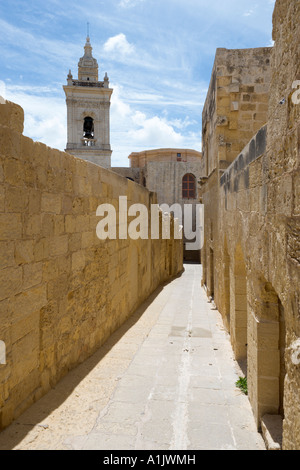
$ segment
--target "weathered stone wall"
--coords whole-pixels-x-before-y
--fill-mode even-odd
[[[268,188],[266,164],[267,127],[262,128],[220,178],[219,223],[220,236],[214,233],[221,246],[215,265],[215,275],[218,280],[215,301],[223,315],[227,327],[230,333],[233,350],[237,359],[247,361],[247,370],[249,397],[259,426],[261,417],[267,413],[277,414],[279,409],[279,373],[280,367],[278,345],[270,347],[270,340],[266,345],[266,336],[274,336],[274,342],[278,332],[277,344],[279,341],[279,309],[274,306],[274,318],[264,318],[265,307],[262,291],[270,280],[270,268],[274,267],[275,261],[269,252],[269,243],[272,232],[277,230],[273,220],[268,218]],[[259,334],[258,329],[264,321],[266,335]],[[274,290],[270,284],[267,290],[270,292]],[[268,366],[273,363],[271,372]],[[268,393],[273,399],[264,396]]]
[[[268,124],[259,131],[240,152],[232,164],[224,171],[219,167],[202,185],[203,201],[206,205],[206,229],[204,279],[209,294],[213,294],[216,305],[221,312],[230,335],[235,356],[246,368],[249,396],[258,427],[264,414],[279,415],[283,417],[283,449],[300,449],[300,350],[298,345],[300,334],[300,261],[299,254],[300,232],[300,206],[299,202],[300,102],[297,97],[295,80],[300,80],[299,33],[300,5],[298,1],[277,0],[273,18],[275,43],[271,58],[271,82],[268,106]]]
[[[184,224],[184,205],[191,205],[193,212],[193,221],[192,219],[193,230],[195,230],[196,224],[196,205],[199,204],[197,186],[197,182],[201,174],[201,161],[199,157],[198,160],[186,162],[173,161],[169,162],[149,161],[142,170],[146,181],[147,188],[157,194],[157,199],[159,204],[166,204],[170,207],[175,204],[181,205],[182,220],[182,224]],[[182,190],[183,184],[183,177],[187,174],[192,174],[195,178],[195,183],[196,187],[194,199],[183,198]],[[200,261],[200,250],[188,250],[187,248],[189,241],[184,236],[184,256],[185,260]]]
[[[202,177],[200,187],[201,199],[205,207],[205,238],[206,242],[201,256],[203,267],[203,281],[207,289],[208,295],[214,297],[219,306],[228,302],[218,289],[219,278],[214,272],[223,249],[223,245],[219,240],[219,201],[220,197],[218,181],[223,173],[239,154],[252,137],[268,120],[268,100],[271,77],[270,57],[272,48],[236,49],[231,50],[219,48],[217,49],[209,88],[202,114],[202,135],[203,151],[200,173]]]
[[[191,174],[195,176],[196,180],[198,180],[200,176],[200,160],[193,162],[148,162],[145,171],[145,176],[147,184],[147,188],[157,194],[158,203],[161,204],[165,203],[170,205],[176,203],[182,204],[187,203],[193,203],[193,201],[189,199],[184,199],[182,193],[182,183],[183,177],[187,174]],[[199,202],[198,201],[197,186],[196,191],[195,203]]]
[[[196,205],[199,203],[197,183],[202,173],[202,153],[195,150],[189,149],[166,149],[156,149],[131,153],[129,156],[131,168],[111,168],[117,173],[133,179],[151,191],[156,193],[159,206],[165,204],[170,207],[175,204],[181,206],[182,220],[184,226],[184,205],[192,206],[193,214],[192,224],[194,233],[196,225]],[[184,259],[200,262],[200,250],[191,248],[190,241],[192,235],[184,232]],[[183,177],[188,174],[192,174],[195,179],[195,198],[183,198]]]
[[[99,240],[96,235],[96,226],[100,219],[96,214],[97,207],[103,203],[113,204],[118,214],[120,196],[128,196],[128,206],[134,203],[143,203],[150,209],[150,204],[156,203],[156,196],[141,186],[110,171],[33,141],[23,135],[23,110],[17,105],[8,102],[0,106],[0,254],[1,258],[0,281],[0,338],[6,344],[6,365],[0,365],[0,428],[6,426],[29,406],[43,395],[73,367],[84,360],[98,348],[158,286],[182,270],[182,240]]]
[[[231,336],[232,345],[237,359],[247,360],[247,370],[249,397],[259,428],[261,418],[266,414],[281,414],[284,418],[284,447],[289,448],[299,448],[299,395],[300,368],[291,361],[292,344],[299,338],[299,277],[299,255],[287,241],[293,239],[294,243],[299,244],[299,230],[295,230],[294,225],[297,221],[291,214],[297,211],[297,205],[290,192],[291,188],[286,185],[286,174],[281,183],[276,179],[270,179],[269,164],[270,154],[267,150],[267,128],[263,127],[220,179],[221,193],[219,204],[219,228],[221,235],[216,239],[223,245],[215,266],[215,275],[218,280],[216,302],[223,315]],[[292,436],[288,442],[288,434]],[[287,190],[291,196],[286,195]]]
[[[160,149],[155,149],[138,152],[134,152],[129,155],[130,163],[131,168],[142,168],[150,162],[175,162],[179,161],[186,162],[198,162],[201,158],[201,153],[197,151],[192,149],[170,148],[164,148]]]
[[[300,92],[295,93],[300,86],[300,3],[296,0],[291,1],[277,0],[273,16],[273,37],[275,44],[272,60],[272,77],[269,107],[268,140],[267,146],[269,171],[269,177],[273,179],[270,191],[270,210],[278,228],[274,234],[272,247],[275,264],[270,268],[272,280],[278,278],[277,283],[283,285],[283,301],[286,306],[285,314],[286,328],[286,363],[287,373],[285,383],[284,406],[285,413],[284,430],[284,448],[291,449],[300,449],[300,365],[296,366],[291,360],[294,344],[300,337]],[[278,103],[284,98],[284,106]]]
[[[112,171],[135,182],[139,184],[142,184],[142,176],[141,172],[139,168],[121,167],[111,167],[111,171]]]
[[[202,115],[203,141],[203,175],[207,176],[217,167],[223,168],[225,162],[231,163],[255,133],[267,122],[268,108],[268,97],[270,82],[270,60],[271,48],[237,49],[230,50],[218,48],[216,52],[211,81]]]

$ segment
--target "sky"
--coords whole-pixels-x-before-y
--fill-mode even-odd
[[[112,166],[128,166],[128,155],[133,152],[158,148],[188,148],[201,151],[201,116],[210,80],[216,49],[221,47],[230,49],[272,46],[272,16],[275,0],[91,0],[87,2],[75,0],[0,0],[0,96],[22,106],[25,112],[24,134],[59,150],[65,150],[67,136],[65,95],[63,90],[69,69],[77,79],[78,59],[83,56],[88,24],[93,54],[99,64],[99,81],[107,72],[112,90],[110,125],[112,155]]]

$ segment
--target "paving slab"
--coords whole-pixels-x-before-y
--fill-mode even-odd
[[[81,450],[265,450],[263,438],[257,431],[248,398],[234,385],[242,373],[234,359],[229,336],[223,326],[221,315],[208,300],[201,286],[201,265],[187,263],[183,274],[152,295],[142,307],[89,359],[72,371],[51,391],[0,434],[0,450],[8,449],[33,450],[41,449],[58,450],[62,449]]]

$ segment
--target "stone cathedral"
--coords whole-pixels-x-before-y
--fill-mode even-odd
[[[80,59],[78,65],[78,79],[74,79],[70,69],[67,79],[67,85],[63,87],[66,96],[67,112],[67,142],[66,151],[82,159],[87,160],[106,168],[111,167],[110,124],[110,101],[113,90],[109,86],[109,80],[106,72],[103,81],[98,81],[98,65],[97,61],[92,54],[92,46],[88,35],[84,49],[84,55]]]

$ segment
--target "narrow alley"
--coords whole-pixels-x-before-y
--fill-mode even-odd
[[[185,270],[183,274],[159,289],[135,313],[92,357],[72,371],[44,397],[31,407],[0,435],[0,449],[43,450],[209,450],[265,450],[263,438],[257,431],[248,399],[235,385],[241,373],[233,355],[228,334],[223,328],[221,316],[208,301],[205,292],[200,286],[201,265],[185,264]]]

